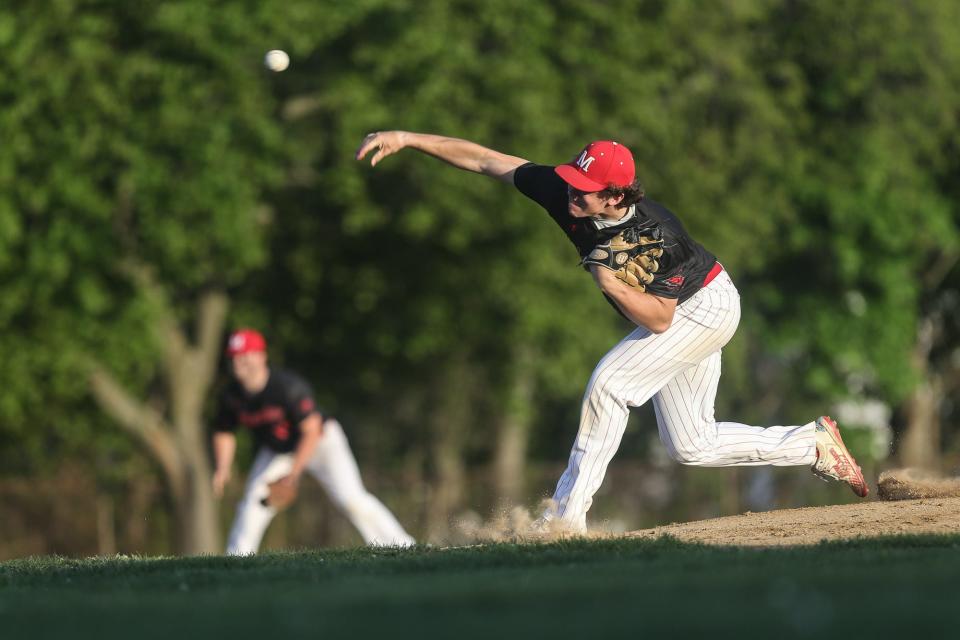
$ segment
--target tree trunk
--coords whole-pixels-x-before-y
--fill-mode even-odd
[[[190,455],[185,457],[194,458],[184,465],[185,475],[184,482],[189,489],[175,501],[175,510],[177,514],[177,545],[179,553],[186,555],[215,554],[223,552],[220,536],[216,505],[210,484],[211,472],[210,465],[205,456]]]
[[[437,542],[442,541],[449,535],[452,523],[451,518],[460,507],[463,501],[465,482],[465,471],[462,459],[462,447],[459,435],[452,429],[440,434],[431,450],[434,466],[434,476],[430,493],[432,498],[428,506],[427,519],[427,538]]]
[[[512,384],[507,390],[503,413],[497,431],[492,467],[493,475],[493,486],[499,499],[508,501],[512,506],[518,504],[525,497],[525,479],[529,434],[533,419],[532,409],[535,386],[533,361],[534,357],[528,348],[520,347],[513,368]]]
[[[98,363],[92,362],[90,378],[91,390],[100,407],[141,443],[151,457],[161,467],[173,505],[176,525],[178,552],[190,555],[221,552],[217,511],[210,484],[211,471],[202,412],[205,398],[214,379],[228,304],[225,294],[219,291],[209,291],[201,296],[198,304],[195,345],[191,343],[171,315],[160,315],[154,328],[163,348],[169,419],[159,414],[148,404],[134,398]],[[142,281],[158,301],[163,301],[158,288],[145,276]]]
[[[505,501],[512,505],[516,505],[523,500],[525,488],[525,477],[530,421],[515,415],[504,415],[498,430],[492,467],[493,473],[493,487],[499,500]]]
[[[450,534],[451,517],[461,506],[464,498],[466,473],[463,461],[463,452],[466,431],[472,426],[468,391],[470,387],[467,362],[461,358],[452,363],[445,371],[444,384],[437,386],[440,396],[433,399],[437,407],[430,418],[430,431],[433,437],[430,452],[433,471],[430,490],[431,499],[428,503],[426,517],[426,535],[429,540],[441,541]]]
[[[932,376],[916,387],[907,401],[906,406],[907,428],[901,440],[900,451],[901,463],[905,466],[937,471],[941,464],[940,438],[941,426],[939,417],[941,397],[941,385],[938,376]]]
[[[912,365],[922,381],[917,385],[906,402],[906,429],[900,441],[900,461],[905,466],[937,471],[940,467],[941,448],[940,443],[940,405],[942,394],[942,384],[940,376],[930,370],[929,359],[936,338],[937,330],[935,321],[925,317],[920,324],[917,343],[914,349]]]

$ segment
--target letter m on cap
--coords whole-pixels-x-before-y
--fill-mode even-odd
[[[588,172],[591,164],[595,161],[595,157],[587,155],[587,151],[583,151],[576,163],[583,171],[584,173]]]

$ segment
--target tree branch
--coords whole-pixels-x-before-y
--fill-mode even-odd
[[[147,451],[162,467],[173,492],[182,495],[185,489],[182,480],[182,463],[169,430],[162,417],[151,408],[135,400],[108,371],[95,361],[91,360],[88,381],[91,391],[99,406],[125,430],[141,443]]]
[[[198,313],[196,325],[196,346],[195,350],[201,370],[201,377],[208,387],[213,378],[221,344],[221,340],[229,306],[228,296],[221,290],[215,289],[203,293],[198,304]]]
[[[196,345],[187,344],[175,361],[169,362],[166,374],[172,406],[172,417],[178,440],[187,451],[203,450],[204,431],[202,423],[204,401],[215,377],[221,338],[228,308],[228,299],[225,293],[215,288],[201,294],[197,303],[196,320]]]
[[[157,319],[153,327],[155,338],[162,347],[168,371],[172,373],[177,371],[188,347],[186,338],[178,328],[176,320],[170,312],[170,305],[163,287],[159,284],[151,266],[133,258],[125,258],[121,263],[121,269],[147,297],[156,310]]]

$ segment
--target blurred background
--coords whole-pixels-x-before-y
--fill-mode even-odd
[[[227,330],[246,324],[264,331],[274,360],[309,379],[322,406],[344,424],[367,485],[418,539],[440,543],[457,540],[459,519],[486,519],[508,504],[532,507],[552,493],[576,433],[581,394],[595,363],[630,328],[604,302],[561,232],[543,211],[508,186],[452,169],[412,151],[372,169],[352,157],[365,133],[393,127],[463,137],[540,163],[565,163],[590,139],[614,138],[632,147],[648,193],[677,212],[697,239],[719,256],[742,292],[744,314],[738,334],[725,350],[716,417],[761,425],[804,423],[825,412],[838,417],[871,483],[883,468],[909,464],[956,475],[960,461],[958,314],[960,178],[960,4],[951,1],[583,0],[235,0],[7,0],[0,8],[0,559],[36,554],[219,553],[253,451],[243,437],[235,477],[223,502],[210,496],[209,421],[227,369],[221,355]],[[806,469],[690,469],[666,459],[649,406],[636,412],[591,513],[593,523],[616,531],[739,512],[852,500],[846,487],[816,482]],[[312,481],[305,481],[304,496],[269,529],[264,549],[357,544],[360,539]],[[290,52],[292,66],[281,74],[265,70],[262,55],[274,47]]]

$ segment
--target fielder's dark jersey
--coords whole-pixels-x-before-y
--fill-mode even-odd
[[[221,394],[214,430],[232,432],[240,425],[251,431],[258,447],[266,447],[278,453],[289,453],[295,449],[302,435],[300,423],[311,414],[319,412],[315,404],[312,391],[308,383],[292,372],[271,367],[267,385],[258,393],[249,395],[237,381],[231,381]]]
[[[648,198],[636,203],[636,215],[654,222],[660,226],[664,243],[659,269],[654,276],[654,280],[645,287],[647,292],[662,298],[677,299],[680,304],[688,299],[701,288],[705,278],[716,263],[716,257],[691,238],[677,217],[664,206]],[[615,228],[598,229],[591,218],[577,218],[569,215],[567,184],[554,172],[554,167],[528,163],[516,169],[514,176],[514,184],[522,193],[542,206],[563,230],[574,245],[582,258],[588,254],[597,244],[611,236],[610,231]]]

